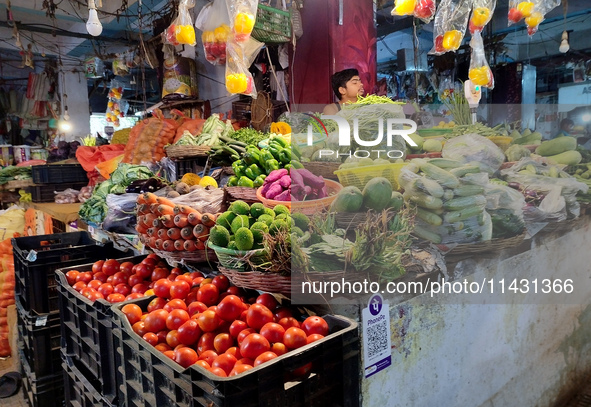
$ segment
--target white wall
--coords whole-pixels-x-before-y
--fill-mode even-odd
[[[90,131],[90,119],[88,93],[87,81],[83,73],[79,73],[65,72],[62,76],[60,73],[60,81],[59,85],[61,94],[63,89],[67,95],[67,104],[70,117],[71,130],[65,133],[67,141],[72,141],[77,138],[86,136]]]

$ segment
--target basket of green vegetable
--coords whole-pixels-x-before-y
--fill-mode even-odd
[[[208,246],[214,251],[221,266],[225,268],[242,272],[246,271],[250,271],[250,264],[263,264],[269,261],[267,251],[263,249],[260,249],[244,251],[226,248],[217,246],[210,242],[208,242]]]

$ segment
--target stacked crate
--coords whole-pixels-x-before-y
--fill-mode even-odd
[[[58,268],[83,264],[103,258],[114,257],[118,254],[110,245],[102,247],[97,245],[87,232],[73,232],[12,239],[15,269],[15,295],[18,317],[19,347],[23,378],[23,388],[25,396],[32,407],[45,407],[62,406],[64,399],[64,373],[60,351],[61,347],[61,319],[58,307],[58,294],[56,272]]]
[[[51,164],[49,165],[40,165],[32,167],[32,177],[35,185],[28,188],[28,192],[31,193],[33,202],[53,202],[55,198],[55,192],[60,192],[70,188],[79,190],[88,184],[88,180],[87,173],[80,164]]]

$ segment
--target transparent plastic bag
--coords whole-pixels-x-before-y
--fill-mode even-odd
[[[114,62],[113,60],[113,74],[116,76],[124,76],[129,74],[130,73],[130,69],[125,60],[125,56],[124,54],[120,54]]]
[[[227,53],[226,74],[225,81],[228,92],[232,94],[242,94],[256,98],[257,94],[252,75],[249,70],[249,68],[260,51],[264,44],[250,37],[245,43],[239,44],[232,39],[228,40],[226,49]]]
[[[487,200],[486,210],[491,216],[493,227],[493,238],[505,238],[515,236],[521,234],[525,228],[523,211],[526,206],[526,203],[523,194],[516,190],[507,186],[489,183],[485,187],[485,196]]]
[[[460,46],[465,34],[466,28],[470,14],[471,6],[471,0],[443,0],[440,4],[437,12],[435,16],[434,27],[434,46],[428,54],[441,55],[450,51],[455,52]]]
[[[104,220],[102,227],[105,231],[117,233],[132,234],[136,234],[135,225],[136,227],[136,202],[139,194],[127,193],[126,194],[118,195],[111,194],[107,195],[106,201],[108,208],[107,215]]]
[[[226,0],[215,0],[203,8],[196,19],[195,26],[202,31],[202,39],[206,60],[214,65],[224,65],[226,62],[226,53],[227,41],[231,34],[230,22]]]
[[[483,40],[480,32],[476,32],[473,36],[470,42],[471,50],[471,56],[469,72],[469,80],[475,85],[490,89],[494,89],[494,77],[487,61],[484,48]]]
[[[484,209],[480,214],[460,222],[448,223],[444,223],[439,226],[434,226],[420,219],[415,219],[415,234],[422,234],[422,231],[426,231],[430,234],[423,237],[435,244],[461,244],[474,243],[492,240],[492,222],[490,214]],[[427,237],[432,234],[432,238]]]
[[[108,95],[108,100],[106,114],[106,121],[113,124],[115,127],[119,127],[120,123],[120,118],[125,116],[129,108],[129,104],[126,100],[122,98],[123,92],[123,85],[120,81],[116,80],[112,80],[110,85],[110,89]]]
[[[183,44],[192,46],[196,45],[195,31],[189,10],[195,6],[194,0],[181,0],[178,7],[179,13],[176,18],[168,28],[165,33],[166,43],[173,45],[181,45]]]
[[[226,0],[227,7],[230,20],[230,26],[234,35],[234,40],[239,43],[243,43],[249,40],[251,34],[255,24],[258,5],[258,0]]]
[[[395,0],[395,4],[391,14],[395,16],[400,16],[411,15],[424,21],[425,23],[429,23],[435,15],[436,9],[436,0]]]
[[[483,28],[490,22],[493,16],[494,11],[496,7],[496,0],[473,0],[473,7],[471,16],[469,22],[469,30],[472,35],[478,32],[482,32]]]
[[[505,155],[501,149],[488,139],[477,134],[468,134],[459,136],[447,141],[443,148],[442,153],[443,158],[451,159],[465,163],[473,162],[478,163],[481,169],[487,172],[490,176],[499,169],[505,160]]]
[[[544,19],[546,14],[561,4],[561,0],[509,0],[508,25],[510,26],[524,19],[527,26],[528,35],[532,36],[537,32],[539,25]]]

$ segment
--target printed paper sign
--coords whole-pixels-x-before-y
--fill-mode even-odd
[[[389,307],[388,303],[384,301],[380,294],[375,294],[369,299],[368,307],[362,310],[363,347],[364,351],[364,366],[365,378],[369,377],[391,365],[391,344]]]

